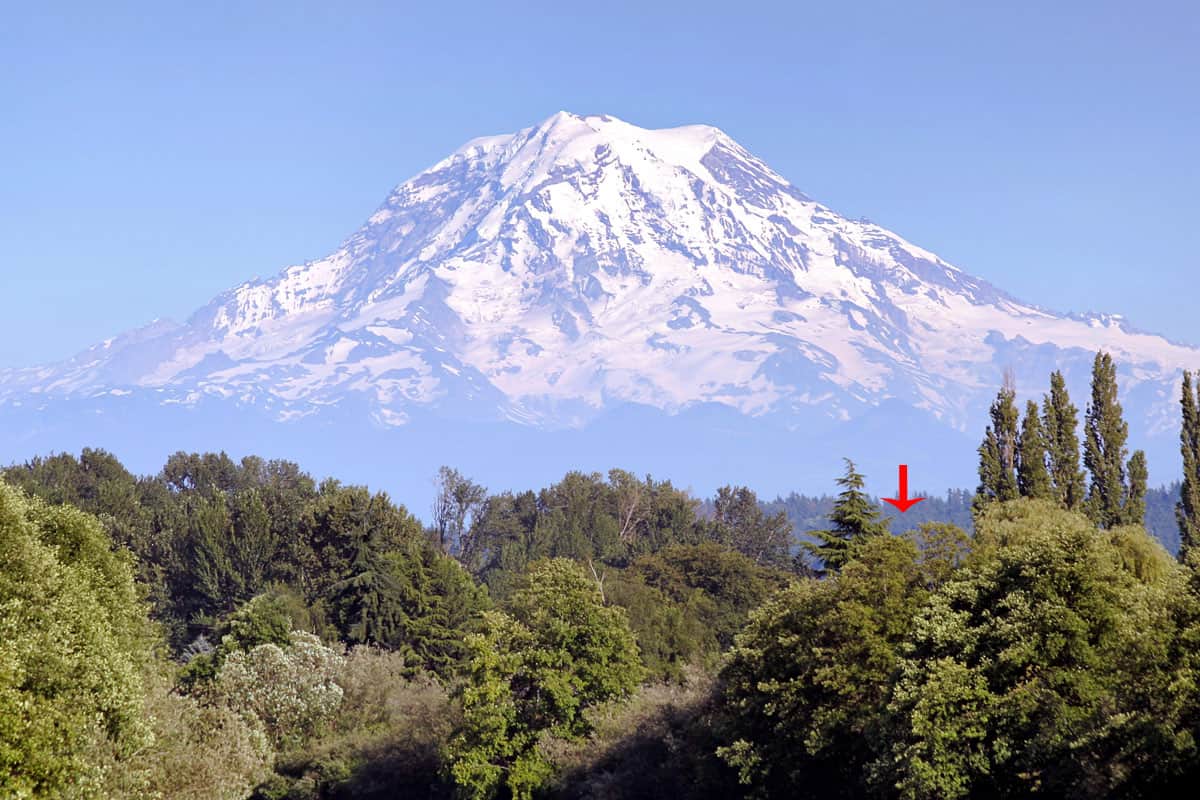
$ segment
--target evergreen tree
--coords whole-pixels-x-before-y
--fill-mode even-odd
[[[1091,401],[1087,409],[1085,424],[1084,463],[1091,475],[1087,504],[1088,515],[1101,527],[1108,528],[1122,524],[1126,518],[1123,503],[1130,493],[1126,480],[1126,463],[1128,426],[1122,415],[1122,409],[1118,399],[1115,363],[1109,353],[1097,353],[1093,368]]]
[[[1194,393],[1191,373],[1184,371],[1181,404],[1182,409],[1181,448],[1183,460],[1183,478],[1179,501],[1176,508],[1176,516],[1180,533],[1179,559],[1184,560],[1189,550],[1200,541],[1200,374],[1197,375],[1197,385]]]
[[[979,470],[980,482],[975,501],[977,509],[992,501],[1006,501],[1018,498],[1018,487],[1016,475],[1019,412],[1015,402],[1015,383],[1010,371],[1005,376],[1004,383],[990,409],[991,423],[986,432],[984,441],[979,448],[980,462]]]
[[[1037,402],[1028,401],[1019,439],[1017,472],[1019,493],[1024,497],[1047,499],[1051,497],[1051,486],[1046,464],[1047,456],[1047,447],[1041,424]]]
[[[400,600],[403,587],[380,550],[376,536],[365,519],[354,535],[355,555],[351,563],[351,575],[331,586],[331,599],[336,622],[348,641],[358,644],[387,645],[399,638],[406,622]]]
[[[802,543],[803,549],[820,560],[825,572],[838,572],[853,556],[853,548],[862,541],[871,537],[888,534],[889,522],[863,490],[865,483],[864,476],[857,472],[855,465],[850,459],[845,459],[847,473],[836,481],[842,488],[830,517],[833,524],[833,529],[809,532],[818,541]]]
[[[1077,432],[1078,420],[1078,411],[1070,400],[1063,375],[1059,370],[1051,374],[1051,391],[1045,398],[1043,412],[1043,433],[1048,451],[1049,474],[1053,497],[1062,508],[1069,510],[1081,510],[1085,497],[1085,483],[1084,474],[1080,466],[1080,446]]]

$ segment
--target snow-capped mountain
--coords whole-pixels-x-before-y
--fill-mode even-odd
[[[649,131],[610,117],[561,113],[516,134],[478,138],[396,188],[365,225],[329,256],[226,291],[182,324],[159,322],[104,342],[61,364],[0,372],[0,409],[76,406],[88,399],[136,396],[157,407],[251,409],[283,424],[351,407],[381,428],[410,428],[418,418],[504,421],[535,429],[580,429],[616,407],[631,404],[677,416],[689,409],[716,407],[795,432],[868,418],[879,408],[902,408],[938,427],[975,434],[1005,367],[1016,368],[1020,388],[1040,393],[1051,369],[1064,368],[1080,387],[1095,350],[1103,347],[1122,363],[1125,396],[1139,434],[1171,434],[1179,370],[1200,365],[1200,350],[1131,329],[1115,316],[1058,314],[1021,302],[872,222],[850,220],[804,195],[721,131],[704,125]]]

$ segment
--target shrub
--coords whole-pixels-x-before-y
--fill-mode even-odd
[[[313,634],[297,631],[292,633],[291,644],[285,647],[270,643],[259,645],[246,652],[235,651],[226,658],[216,681],[216,696],[234,709],[259,721],[270,739],[279,750],[294,747],[327,728],[343,697],[343,689],[335,680],[344,663],[344,657],[336,650],[326,646]]]
[[[348,653],[337,680],[345,692],[328,734],[286,755],[276,764],[278,774],[258,792],[260,798],[346,798],[449,797],[452,788],[438,777],[442,769],[441,752],[457,722],[457,713],[443,687],[432,674],[410,678],[411,667],[400,654],[369,647],[356,647]]]

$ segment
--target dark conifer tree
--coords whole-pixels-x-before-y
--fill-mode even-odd
[[[1119,402],[1115,363],[1109,353],[1097,353],[1093,368],[1091,401],[1086,412],[1084,454],[1084,463],[1092,476],[1086,505],[1089,516],[1099,525],[1106,528],[1121,524],[1127,520],[1123,505],[1130,492],[1126,479],[1126,465],[1128,426],[1122,415],[1122,408]]]
[[[1052,495],[1049,475],[1047,468],[1047,448],[1036,401],[1028,400],[1019,440],[1017,473],[1020,496],[1047,500]]]
[[[1011,373],[1006,373],[1004,383],[990,409],[991,422],[985,434],[985,438],[979,449],[980,461],[979,471],[980,482],[975,501],[977,509],[990,502],[1016,499],[1019,495],[1016,472],[1019,414],[1015,401],[1015,383]]]
[[[403,587],[389,562],[382,553],[377,533],[371,527],[367,512],[352,535],[354,552],[349,575],[332,586],[330,593],[335,620],[341,632],[350,643],[360,644],[389,645],[400,637],[406,620],[400,602]]]
[[[855,465],[850,459],[845,459],[847,473],[836,481],[842,489],[830,515],[833,526],[831,530],[813,531],[808,534],[818,541],[805,543],[801,546],[822,563],[824,572],[837,572],[852,558],[854,546],[865,538],[887,534],[889,530],[889,522],[864,491],[865,481],[863,475],[857,472]]]
[[[1054,499],[1064,508],[1070,510],[1081,510],[1085,497],[1085,477],[1080,465],[1080,446],[1077,432],[1078,420],[1078,410],[1070,400],[1063,375],[1059,370],[1051,374],[1051,392],[1045,397],[1043,411],[1043,433],[1047,447],[1050,482]]]
[[[1192,373],[1184,372],[1181,402],[1182,411],[1181,448],[1183,460],[1183,475],[1180,499],[1176,508],[1176,516],[1180,533],[1180,559],[1185,559],[1189,550],[1200,542],[1200,374],[1197,375],[1197,383],[1193,391]]]

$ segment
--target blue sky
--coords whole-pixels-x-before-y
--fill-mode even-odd
[[[328,252],[363,221],[392,187],[475,136],[528,127],[558,110],[611,114],[650,128],[703,122],[721,127],[808,193],[848,216],[870,218],[1022,298],[1061,310],[1117,310],[1143,327],[1200,345],[1193,298],[1200,267],[1200,88],[1200,10],[1192,3],[646,3],[626,4],[336,4],[6,4],[0,39],[0,366],[28,365],[67,356],[91,343],[159,316],[182,318],[225,287]]]

